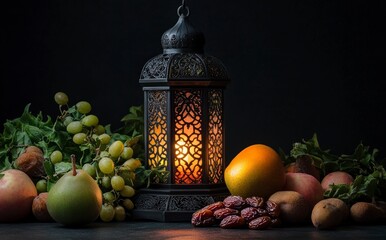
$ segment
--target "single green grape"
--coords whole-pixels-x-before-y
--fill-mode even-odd
[[[81,122],[84,126],[89,127],[94,127],[98,125],[99,121],[98,117],[94,115],[90,114],[92,115],[88,115],[83,118],[82,118]]]
[[[50,156],[50,159],[53,164],[55,164],[61,162],[63,158],[63,155],[61,151],[57,150],[56,150],[52,152]]]
[[[109,176],[103,176],[101,182],[101,184],[105,190],[110,190],[111,188],[111,180]]]
[[[103,193],[103,198],[105,201],[105,202],[109,203],[113,203],[116,199],[116,197],[114,193],[110,191],[108,192]]]
[[[127,168],[131,170],[131,171],[135,171],[136,169],[142,165],[141,161],[138,159],[131,158],[127,160],[122,164],[123,167],[127,169]]]
[[[98,135],[100,135],[104,133],[105,133],[105,129],[103,125],[97,125],[93,130],[94,133]]]
[[[118,140],[114,142],[110,145],[110,146],[108,150],[109,154],[114,158],[118,158],[121,154],[124,148],[124,144],[120,141]]]
[[[76,133],[73,137],[73,142],[79,145],[85,143],[86,141],[87,136],[86,134],[81,132],[82,133]]]
[[[82,131],[83,127],[81,122],[79,121],[74,121],[70,123],[69,123],[66,128],[67,132],[71,134],[81,133],[80,132]]]
[[[103,157],[99,162],[98,165],[101,172],[105,174],[110,174],[114,172],[114,163],[112,159],[107,157]]]
[[[132,187],[127,185],[126,184],[120,192],[120,195],[123,197],[129,197],[129,198],[134,196],[135,194],[135,189]]]
[[[111,178],[111,185],[113,189],[117,191],[121,191],[124,187],[125,186],[125,182],[124,180],[121,176],[117,175],[116,175]]]
[[[110,204],[103,204],[99,215],[100,219],[104,222],[111,222],[114,218],[115,214],[115,210],[113,206]]]
[[[82,114],[86,114],[90,112],[92,108],[90,103],[86,101],[81,101],[77,103],[76,106],[77,111]]]
[[[124,159],[128,160],[128,159],[132,158],[134,152],[132,148],[130,147],[124,147],[124,148],[120,156]]]
[[[100,135],[99,134],[98,138],[101,143],[102,144],[106,145],[110,142],[111,138],[109,134],[104,133]]]
[[[54,98],[55,102],[59,105],[66,105],[68,102],[68,97],[65,93],[61,92],[57,92],[54,96]]]
[[[122,201],[122,205],[128,210],[130,211],[130,210],[134,209],[134,204],[132,200],[128,198],[127,198]]]
[[[126,212],[124,208],[125,207],[123,207],[119,205],[118,204],[115,208],[115,213],[114,217],[115,221],[121,222],[125,220],[126,218]]]
[[[47,192],[47,181],[44,179],[42,179],[38,181],[35,186],[36,186],[37,191],[38,193]]]
[[[93,165],[89,163],[85,163],[82,167],[83,170],[88,173],[91,177],[95,178],[96,176],[96,169]]]

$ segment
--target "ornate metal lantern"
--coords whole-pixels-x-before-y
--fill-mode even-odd
[[[190,220],[193,212],[227,195],[227,190],[224,183],[223,176],[225,166],[224,143],[224,89],[229,79],[226,69],[219,59],[204,54],[203,48],[205,40],[202,33],[194,29],[188,18],[189,10],[184,1],[177,11],[179,17],[178,22],[162,35],[161,42],[163,49],[163,53],[151,59],[145,64],[141,73],[139,82],[143,86],[144,96],[145,122],[145,148],[147,163],[150,167],[165,166],[170,173],[167,182],[154,184],[149,188],[141,190],[135,201],[136,207],[133,217],[161,221],[183,221]]]

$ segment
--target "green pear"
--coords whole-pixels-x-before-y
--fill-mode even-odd
[[[73,169],[61,177],[53,187],[49,190],[47,201],[47,208],[50,215],[57,222],[69,226],[79,226],[88,224],[95,221],[98,217],[102,206],[102,193],[96,181],[86,172],[75,167],[75,160],[73,156],[72,163],[73,161]]]

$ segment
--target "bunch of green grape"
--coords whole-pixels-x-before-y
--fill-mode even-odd
[[[80,101],[70,108],[68,105],[68,96],[62,92],[57,92],[54,97],[55,101],[59,106],[61,114],[59,118],[63,127],[72,138],[73,143],[77,145],[82,155],[78,163],[81,168],[97,181],[103,193],[103,203],[100,215],[100,219],[105,222],[118,221],[124,221],[129,215],[134,206],[132,199],[135,194],[135,184],[136,176],[135,171],[142,166],[141,160],[135,157],[135,153],[133,147],[137,142],[130,137],[122,134],[112,133],[106,130],[104,126],[100,124],[97,116],[91,113],[92,107],[90,103],[86,101]],[[54,150],[50,156],[50,160],[53,164],[57,164],[63,161],[63,155],[67,155],[72,153],[63,153],[59,150]]]

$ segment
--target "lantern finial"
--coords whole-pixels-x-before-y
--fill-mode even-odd
[[[185,1],[183,1],[181,6],[178,8],[177,13],[179,16],[177,23],[170,29],[164,32],[161,39],[161,43],[165,54],[173,53],[203,53],[203,48],[205,43],[205,39],[203,33],[195,29],[188,19],[190,12],[188,6],[185,5]]]

